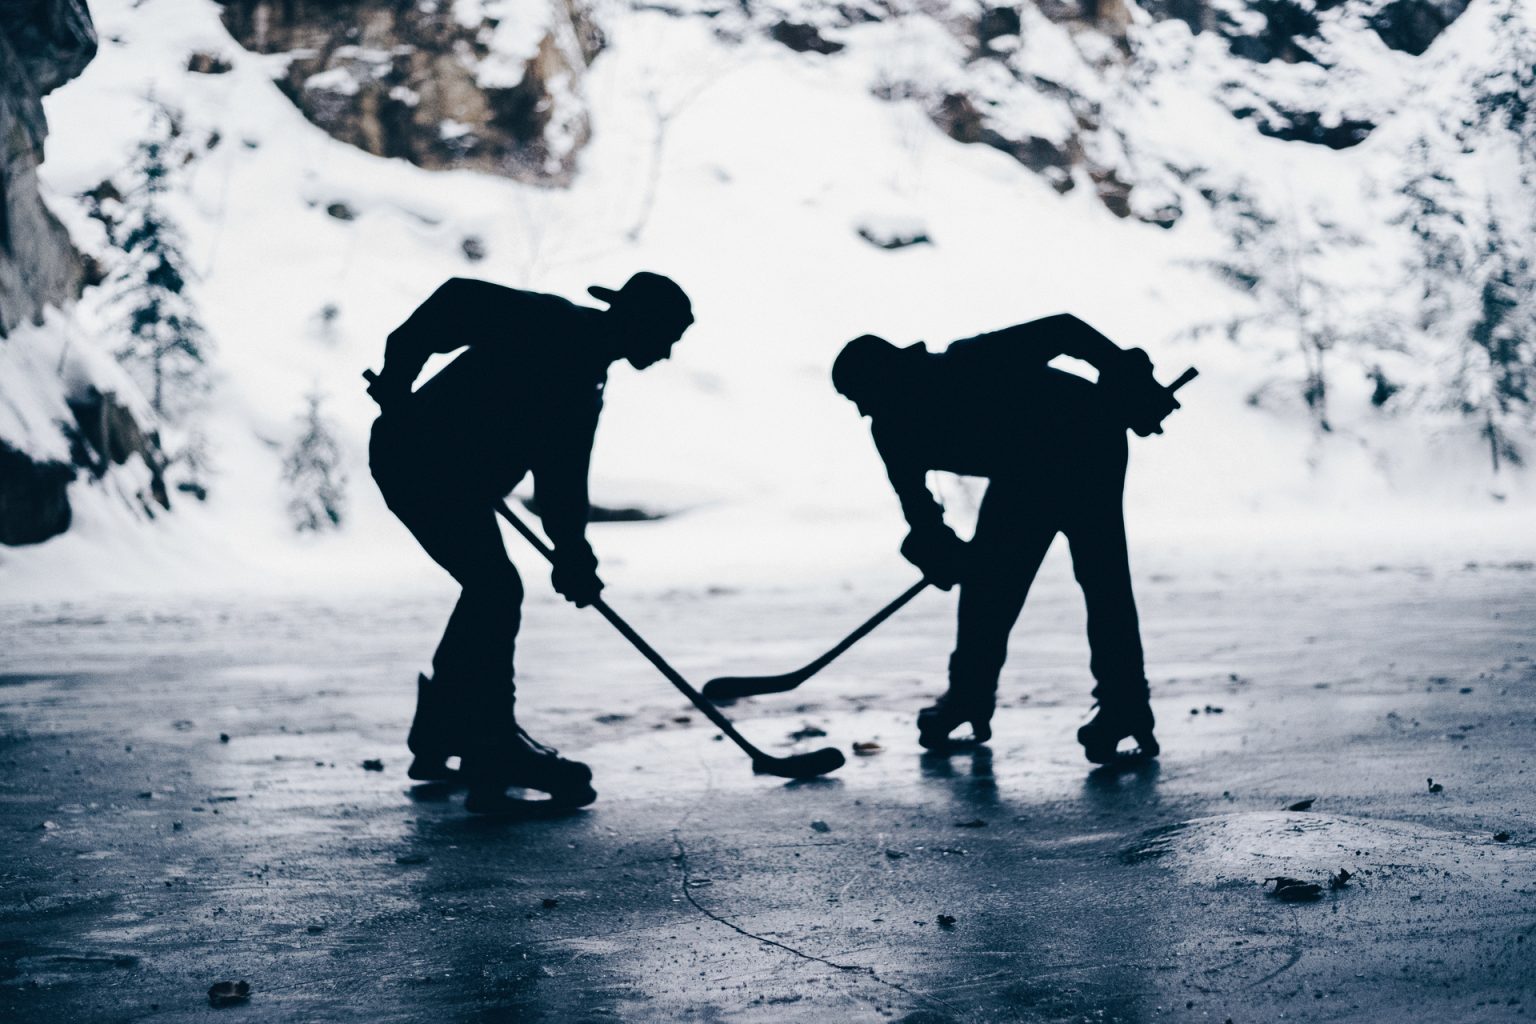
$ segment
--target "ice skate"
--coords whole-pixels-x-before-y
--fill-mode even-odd
[[[990,721],[995,710],[995,699],[991,694],[981,696],[960,694],[952,687],[932,705],[921,710],[918,716],[919,742],[927,750],[938,750],[964,743],[986,743],[991,737]],[[972,725],[973,735],[970,740],[951,740],[950,733],[967,721]]]
[[[591,785],[592,774],[588,765],[558,756],[558,751],[535,741],[515,721],[509,730],[498,735],[493,750],[465,757],[461,773],[469,788],[465,808],[472,813],[483,814],[514,813],[526,810],[533,805],[546,803],[563,808],[577,808],[592,803],[597,797]],[[508,796],[507,790],[514,787],[548,793],[549,801],[534,801]]]
[[[1153,733],[1155,721],[1150,705],[1144,700],[1127,705],[1107,706],[1100,702],[1096,716],[1078,730],[1077,739],[1083,745],[1087,759],[1096,764],[1134,763],[1154,759],[1160,754],[1160,746]],[[1136,749],[1123,753],[1118,750],[1120,741],[1132,737],[1138,745]]]
[[[415,713],[406,744],[414,756],[407,773],[410,779],[426,782],[440,782],[456,780],[457,773],[447,765],[448,758],[459,753],[454,747],[455,739],[460,733],[453,712],[453,705],[442,685],[436,684],[426,675],[418,675],[418,699]]]

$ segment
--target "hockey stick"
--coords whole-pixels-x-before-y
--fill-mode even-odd
[[[831,747],[788,757],[774,757],[763,752],[743,737],[726,717],[695,689],[621,617],[599,597],[592,600],[592,605],[681,692],[725,734],[751,757],[755,772],[796,779],[814,778],[835,770],[845,763],[844,755],[838,748]],[[547,559],[553,562],[554,552],[511,509],[504,500],[499,500],[495,509]]]
[[[600,598],[595,598],[591,604],[684,695],[729,738],[751,757],[755,773],[793,779],[810,779],[830,773],[845,764],[845,757],[839,749],[832,747],[786,757],[768,755],[744,738],[724,715],[708,701],[625,621]],[[542,555],[553,564],[555,552],[502,500],[497,501],[496,510]],[[372,371],[364,371],[363,376],[372,384],[378,379]]]
[[[922,592],[929,584],[926,579],[918,582],[876,613],[826,653],[799,669],[785,674],[768,676],[720,677],[707,681],[702,694],[713,702],[728,702],[744,697],[784,692],[794,689],[816,674]],[[1198,376],[1197,368],[1190,367],[1165,388],[1171,395]]]
[[[820,671],[909,602],[930,585],[926,578],[914,584],[824,654],[797,670],[775,676],[720,677],[709,680],[703,688],[703,696],[714,702],[731,701],[744,697],[783,692],[794,689]]]
[[[1166,390],[1171,394],[1177,391],[1198,376],[1199,372],[1195,367],[1191,366],[1186,369],[1176,380],[1166,386]]]

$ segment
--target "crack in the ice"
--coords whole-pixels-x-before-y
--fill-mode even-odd
[[[786,843],[758,844],[728,847],[731,853],[754,852],[775,849],[811,849],[844,846],[842,842],[794,842]],[[606,869],[616,869],[645,866],[666,861],[676,861],[676,854],[634,858],[624,861],[607,862]],[[697,806],[704,801],[696,803],[677,823],[678,827],[685,824]]]
[[[1271,981],[1292,968],[1302,959],[1304,951],[1299,948],[1293,948],[1288,960],[1284,965],[1261,978],[1242,987],[1246,989],[1252,989]]]
[[[680,867],[683,893],[688,903],[705,916],[731,929],[746,938],[784,951],[798,958],[822,964],[843,972],[864,974],[876,983],[908,996],[936,1004],[952,1011],[956,1009],[941,999],[911,989],[882,977],[874,968],[864,965],[840,963],[799,949],[768,937],[750,931],[707,908],[694,897],[690,884],[691,878],[687,851],[679,835],[674,831],[673,840],[678,852],[673,859]]]

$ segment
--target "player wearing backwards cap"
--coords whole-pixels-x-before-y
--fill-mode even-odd
[[[514,717],[513,654],[524,588],[506,553],[493,508],[526,474],[533,474],[540,517],[555,550],[553,587],[576,606],[587,606],[604,588],[585,531],[589,513],[587,475],[609,365],[624,358],[639,370],[665,359],[693,319],[689,298],[674,281],[641,271],[616,290],[595,286],[587,290],[609,308],[582,307],[563,298],[458,277],[443,284],[387,339],[384,368],[368,389],[383,409],[370,436],[370,467],[388,506],[463,589],[433,658],[433,675],[419,678],[417,708],[407,743],[415,757],[409,775],[422,780],[448,779],[447,758],[459,755],[469,811],[493,812],[510,806],[505,791],[513,786],[541,790],[572,806],[595,800],[590,769],[531,739]],[[418,390],[412,390],[427,357],[467,349]]]

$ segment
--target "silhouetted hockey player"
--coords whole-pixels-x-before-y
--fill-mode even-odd
[[[622,358],[641,370],[666,357],[693,319],[689,297],[669,278],[642,271],[617,291],[595,286],[588,291],[610,308],[581,307],[561,298],[463,278],[447,281],[388,338],[384,368],[368,389],[384,410],[372,429],[371,469],[388,505],[428,552],[464,588],[433,658],[433,677],[419,679],[418,705],[407,743],[415,756],[409,775],[424,780],[448,778],[447,758],[458,755],[471,811],[493,811],[507,806],[506,791],[511,786],[540,789],[573,806],[594,800],[589,768],[533,741],[514,719],[513,656],[523,590],[518,574],[505,552],[493,505],[531,471],[543,526],[554,547],[553,587],[580,608],[592,602],[603,588],[585,532],[589,512],[587,474],[608,368]],[[411,390],[429,354],[469,347],[416,392]]]
[[[1179,404],[1153,378],[1151,361],[1140,349],[1123,350],[1076,317],[1062,314],[955,342],[942,353],[931,353],[920,343],[901,349],[878,337],[865,335],[845,345],[833,366],[833,386],[872,419],[872,433],[910,528],[901,553],[942,589],[961,584],[957,642],[950,660],[948,692],[919,714],[920,743],[931,749],[945,746],[952,730],[969,721],[979,742],[990,738],[998,678],[1006,657],[1008,637],[1047,549],[1058,531],[1068,536],[1075,574],[1086,598],[1097,716],[1077,733],[1090,761],[1108,763],[1121,739],[1134,737],[1147,757],[1158,754],[1128,562],[1122,506],[1127,426],[1144,436],[1160,430],[1161,420]],[[990,478],[972,541],[967,545],[944,523],[942,510],[925,484],[929,469]],[[1059,354],[1083,359],[1100,371],[1098,384],[1046,365]]]

